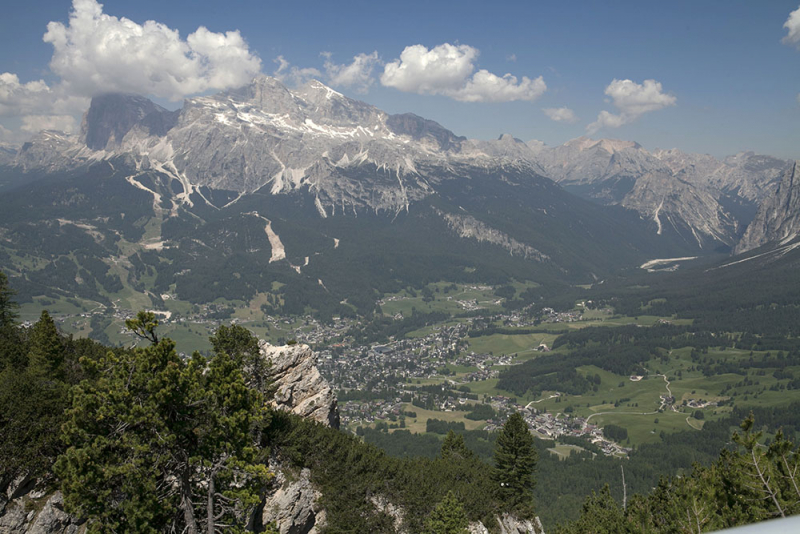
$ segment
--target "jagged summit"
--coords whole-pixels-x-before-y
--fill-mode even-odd
[[[800,235],[800,189],[797,182],[797,161],[792,161],[785,171],[775,194],[762,203],[754,219],[748,227],[741,240],[736,247],[735,253],[743,253],[768,243],[777,242],[781,244],[786,244]]]
[[[175,114],[141,96],[128,94],[111,93],[94,97],[82,123],[80,137],[87,147],[93,150],[103,150],[110,146],[119,145],[130,130],[137,125],[142,125],[149,134],[163,136],[174,124]]]
[[[538,141],[523,142],[506,132],[493,141],[467,140],[435,122],[411,113],[391,115],[371,105],[348,97],[314,79],[294,90],[272,77],[261,75],[242,87],[213,95],[188,98],[180,110],[170,112],[141,96],[112,94],[96,97],[86,114],[80,136],[41,133],[14,155],[4,153],[2,159],[27,169],[59,170],[124,155],[141,167],[164,171],[182,184],[186,203],[195,189],[205,187],[246,194],[258,191],[280,194],[302,191],[311,195],[320,216],[365,211],[397,214],[436,191],[434,184],[453,171],[469,173],[511,165],[550,178],[572,192],[601,204],[615,204],[637,211],[643,219],[651,221],[655,236],[672,232],[698,248],[734,246],[762,200],[774,191],[787,162],[767,156],[743,153],[720,160],[708,155],[689,154],[676,150],[647,150],[634,141],[580,137],[551,148]]]
[[[563,146],[568,147],[573,147],[581,151],[595,149],[600,149],[612,154],[625,149],[634,149],[638,150],[643,148],[640,144],[634,141],[630,141],[615,139],[601,139],[597,140],[584,136],[582,136],[566,142]]]

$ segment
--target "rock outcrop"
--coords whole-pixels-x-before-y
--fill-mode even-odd
[[[515,516],[505,513],[496,518],[500,529],[500,534],[544,534],[544,529],[538,517],[534,518],[534,520],[518,520]]]
[[[312,486],[310,479],[311,472],[307,469],[303,469],[297,477],[287,477],[288,472],[277,465],[272,463],[269,468],[277,475],[273,481],[272,490],[266,497],[261,517],[262,525],[275,524],[281,534],[317,534],[323,529],[326,523],[326,514],[319,504],[321,493]]]
[[[80,531],[82,523],[69,515],[64,510],[63,496],[59,490],[47,496],[33,491],[23,497],[14,500],[5,505],[5,512],[0,518],[0,533],[5,534],[75,534]]]
[[[775,194],[764,201],[761,205],[754,219],[750,224],[735,249],[735,254],[743,253],[768,243],[773,242],[785,243],[800,235],[800,187],[795,181],[797,177],[797,163],[795,162],[785,171]]]
[[[310,418],[333,428],[339,428],[339,414],[337,401],[332,388],[322,376],[316,366],[316,354],[305,344],[274,346],[262,341],[261,346],[261,355],[272,362],[272,376],[276,390],[271,404],[275,407],[303,417]]]

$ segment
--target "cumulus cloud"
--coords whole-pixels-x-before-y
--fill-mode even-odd
[[[605,88],[605,94],[610,97],[614,106],[619,110],[620,114],[614,114],[607,111],[601,111],[596,121],[588,125],[586,129],[588,133],[594,133],[603,128],[616,128],[634,121],[643,114],[676,104],[677,98],[663,92],[662,84],[652,79],[645,80],[643,84],[639,84],[630,80],[619,80],[615,79]]]
[[[524,76],[520,79],[510,74],[498,76],[484,69],[475,72],[475,61],[480,53],[476,48],[466,45],[455,45],[444,43],[429,50],[423,45],[406,46],[399,58],[385,65],[380,80],[383,85],[407,92],[444,95],[460,101],[469,102],[505,102],[519,100],[533,101],[546,91],[546,85],[541,76],[533,79]]]
[[[87,96],[113,91],[141,93],[177,100],[186,95],[213,89],[222,89],[243,85],[260,71],[261,60],[252,53],[238,31],[214,33],[201,26],[183,41],[178,31],[151,20],[141,25],[130,20],[104,14],[102,5],[95,0],[74,0],[68,23],[50,22],[43,39],[55,47],[49,68],[58,75],[71,94]]]
[[[15,140],[15,136],[13,132],[1,125],[0,126],[0,142],[5,143],[11,143]]]
[[[21,129],[23,132],[34,133],[44,130],[55,130],[67,133],[72,133],[76,131],[77,123],[76,119],[70,115],[27,115],[22,118],[22,125]]]
[[[312,79],[322,79],[322,74],[317,68],[300,68],[293,66],[282,56],[279,56],[272,61],[279,66],[273,73],[274,77],[283,83],[298,86]]]
[[[81,110],[88,103],[88,99],[67,94],[62,86],[50,87],[42,80],[33,81],[22,84],[16,74],[6,72],[0,75],[0,117],[22,116],[33,113],[60,114],[73,113]]]
[[[73,116],[85,110],[89,102],[88,98],[68,94],[62,84],[51,87],[42,80],[21,83],[17,75],[8,72],[0,74],[0,118],[22,118],[22,130],[14,132],[4,127],[3,137],[7,142],[20,141],[26,137],[25,133],[34,133],[42,129],[56,129],[68,132],[74,131],[76,121]]]
[[[183,40],[177,31],[155,21],[148,21],[143,24],[105,14],[102,5],[95,0],[74,0],[68,23],[50,22],[42,39],[54,47],[49,69],[59,78],[51,86],[41,80],[24,83],[13,73],[0,73],[0,117],[15,117],[21,119],[22,131],[31,132],[40,127],[73,131],[77,122],[71,118],[86,110],[90,97],[107,92],[130,92],[176,100],[188,95],[211,90],[220,90],[245,84],[261,70],[261,60],[252,52],[238,31],[215,33],[201,26]]]
[[[543,108],[542,110],[547,117],[556,122],[573,123],[580,121],[572,109],[565,107],[559,108]]]
[[[326,59],[324,65],[328,81],[332,86],[347,87],[353,88],[360,93],[366,93],[374,81],[372,74],[375,66],[380,62],[377,51],[372,52],[374,53],[368,54],[361,53],[353,57],[353,61],[349,65],[337,64],[332,61],[332,56],[328,51],[322,54]]]
[[[788,33],[782,40],[783,43],[789,45],[795,45],[800,47],[800,6],[796,11],[791,12],[783,27],[787,29]]]

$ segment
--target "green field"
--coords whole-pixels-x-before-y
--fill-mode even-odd
[[[568,458],[571,454],[581,452],[585,450],[581,447],[574,445],[565,444],[557,443],[554,447],[546,449],[552,454],[558,457],[562,460]]]
[[[416,412],[417,418],[406,417],[406,428],[415,433],[426,433],[427,419],[437,419],[449,422],[464,422],[466,430],[477,430],[482,429],[486,425],[486,421],[476,421],[464,418],[468,412],[464,411],[451,411],[447,412],[439,411],[426,410],[410,404],[404,404],[402,410]]]
[[[428,285],[434,298],[429,302],[425,302],[421,291],[408,289],[394,294],[387,294],[381,307],[384,314],[391,316],[398,314],[409,317],[414,309],[421,312],[444,312],[452,314],[462,313],[468,309],[465,305],[459,303],[459,301],[477,303],[477,306],[488,311],[497,311],[501,309],[501,299],[494,294],[493,289],[487,286],[473,286],[465,284],[458,284],[456,290],[444,291],[450,283],[441,282]]]
[[[469,350],[479,354],[492,354],[496,355],[507,354],[516,354],[519,356],[526,354],[537,354],[536,349],[542,342],[550,347],[557,335],[545,333],[534,333],[532,334],[520,334],[516,335],[500,334],[469,338]]]

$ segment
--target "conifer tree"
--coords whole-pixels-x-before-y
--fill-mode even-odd
[[[24,472],[32,477],[48,471],[62,449],[57,430],[63,420],[63,414],[68,402],[68,385],[64,381],[63,365],[65,349],[54,322],[47,311],[43,311],[40,319],[29,331],[27,344],[22,344],[21,353],[27,352],[27,366],[11,365],[0,373],[0,474],[16,476]]]
[[[441,458],[448,460],[461,460],[473,458],[473,452],[466,446],[463,435],[457,434],[452,430],[449,430],[442,443],[441,450]]]
[[[235,360],[244,373],[245,380],[248,386],[268,397],[272,394],[270,374],[271,367],[270,362],[261,355],[257,337],[245,328],[239,325],[232,325],[228,327],[222,324],[209,339],[216,354],[226,353]]]
[[[532,491],[535,485],[534,474],[538,457],[533,438],[523,417],[518,413],[514,413],[509,418],[498,436],[494,453],[495,468],[493,476],[501,500],[523,514],[532,514]]]
[[[442,500],[431,513],[425,524],[424,534],[467,534],[467,529],[469,522],[461,503],[455,495],[453,491],[449,491]]]
[[[42,378],[50,379],[61,378],[63,373],[64,348],[53,320],[45,309],[41,314],[40,318],[31,329],[29,334],[28,367],[31,372]]]
[[[263,424],[266,417],[261,394],[246,386],[239,365],[227,354],[221,353],[208,360],[196,353],[188,362],[178,357],[173,340],[161,339],[149,346],[117,354],[110,352],[97,362],[85,361],[95,379],[85,381],[74,388],[67,422],[63,426],[63,438],[69,447],[55,465],[69,512],[90,519],[90,530],[97,532],[186,532],[191,534],[241,531],[249,513],[258,502],[258,492],[270,477],[260,448],[253,441],[253,429]],[[142,334],[152,341],[157,340],[152,319],[145,316]]]
[[[592,533],[597,534],[622,534],[628,531],[623,510],[612,497],[607,483],[598,494],[593,491],[584,504],[580,518],[574,523],[566,527],[559,529],[560,534]]]
[[[0,374],[7,368],[13,374],[23,369],[27,364],[27,357],[24,350],[21,333],[17,323],[19,305],[13,299],[15,293],[9,286],[7,276],[0,270]]]
[[[11,326],[15,326],[18,318],[18,311],[19,305],[14,299],[15,291],[10,288],[7,276],[0,270],[0,328]]]

